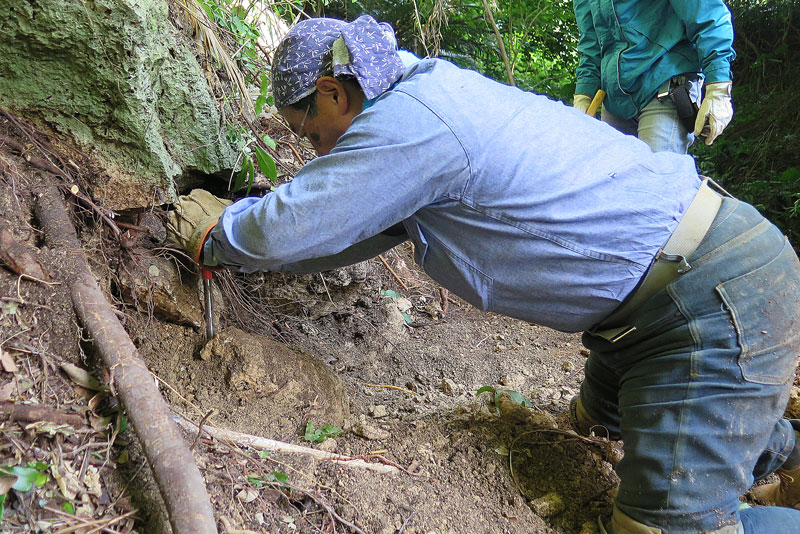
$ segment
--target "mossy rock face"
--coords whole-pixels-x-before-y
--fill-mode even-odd
[[[226,141],[219,109],[192,49],[171,24],[166,0],[3,0],[0,6],[0,105],[62,135],[88,156],[106,175],[91,185],[95,198],[111,209],[135,208],[175,199],[176,190],[197,183],[199,176],[218,173],[235,167],[236,151]]]

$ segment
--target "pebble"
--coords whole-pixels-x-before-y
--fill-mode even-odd
[[[382,418],[388,415],[387,407],[384,405],[376,405],[370,408],[370,414],[375,418]]]
[[[530,501],[530,505],[534,512],[541,517],[550,517],[555,516],[561,513],[565,510],[565,505],[560,495],[554,492],[550,492],[539,498]]]
[[[458,387],[456,383],[450,379],[446,378],[443,378],[441,384],[440,389],[444,394],[449,395],[454,395],[456,392]]]

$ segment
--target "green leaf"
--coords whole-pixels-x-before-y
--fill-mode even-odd
[[[254,167],[252,162],[249,158],[249,156],[245,156],[242,162],[242,168],[237,176],[232,190],[236,191],[242,188],[246,181],[248,184],[248,193],[254,176]]]
[[[262,73],[261,77],[260,88],[260,94],[263,95],[268,95],[269,91],[269,77],[265,74],[267,73]]]
[[[248,161],[245,155],[245,157],[242,161],[241,169],[237,175],[232,187],[232,190],[235,191],[239,190],[244,184],[247,174],[247,163]]]
[[[397,293],[395,291],[391,290],[381,290],[380,293],[381,295],[386,296],[393,300],[399,298]]]
[[[69,514],[74,514],[75,512],[74,505],[70,502],[68,501],[63,504],[61,510]]]
[[[273,480],[281,483],[284,484],[288,481],[289,476],[285,473],[277,471],[273,471],[270,475],[275,479]]]
[[[337,436],[342,430],[329,424],[327,424],[316,430],[312,421],[309,421],[305,428],[304,440],[314,443],[322,443],[329,437]]]
[[[0,495],[0,522],[2,522],[4,514],[4,502],[6,498],[6,494],[2,494],[4,495]]]
[[[485,392],[494,392],[494,387],[488,385],[482,387],[477,391],[476,396],[476,397]]]
[[[256,100],[255,105],[255,112],[256,116],[258,116],[266,103],[267,99],[265,95],[259,95]]]
[[[266,458],[271,455],[271,451],[267,451],[261,450],[263,451],[259,451],[258,454],[259,458]]]
[[[277,146],[276,141],[267,135],[265,134],[262,138],[262,139],[267,146],[274,150]]]
[[[261,477],[260,476],[248,475],[247,480],[258,487],[262,487],[266,485],[266,481]]]
[[[779,180],[783,182],[792,182],[800,178],[800,170],[796,167],[790,167],[780,174]]]
[[[35,485],[40,486],[44,483],[39,484],[41,474],[37,469],[28,467],[16,466],[10,467],[5,466],[0,467],[4,472],[15,475],[19,478],[12,488],[23,493],[29,491]],[[45,483],[46,481],[46,474],[45,476]]]
[[[271,155],[256,145],[255,150],[257,159],[261,172],[269,178],[273,183],[277,183],[277,170],[275,162]]]
[[[530,406],[530,402],[523,395],[516,391],[503,389],[504,390],[497,390],[495,396],[495,401],[500,394],[504,393],[508,394],[512,401],[523,406],[528,407]]]

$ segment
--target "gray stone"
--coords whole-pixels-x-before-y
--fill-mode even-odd
[[[228,144],[218,106],[186,36],[181,35],[170,23],[167,0],[99,0],[92,2],[75,2],[71,0],[6,0],[0,3],[0,18],[3,22],[3,36],[0,40],[0,105],[68,141],[90,158],[96,182],[90,185],[94,198],[110,209],[134,208],[175,199],[175,183],[179,188],[197,183],[199,176],[231,170],[236,164],[237,150]]]

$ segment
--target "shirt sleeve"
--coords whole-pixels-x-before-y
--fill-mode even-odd
[[[733,27],[730,11],[722,0],[671,0],[671,5],[686,27],[687,38],[697,46],[702,71],[707,83],[732,80],[732,73],[730,65],[736,56],[733,46]]]
[[[579,62],[576,72],[576,88],[575,93],[593,96],[601,86],[600,79],[601,50],[594,26],[592,15],[588,0],[574,0],[573,5],[579,32],[578,50],[580,55]]]
[[[439,117],[411,96],[395,91],[383,95],[372,107],[357,116],[329,155],[316,158],[304,167],[293,180],[260,199],[248,198],[235,203],[226,209],[204,246],[204,263],[237,268],[243,271],[328,269],[371,257],[404,240],[398,237],[384,236],[381,232],[410,217],[420,208],[460,194],[469,175],[468,161],[464,150],[456,137]]]

